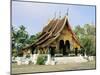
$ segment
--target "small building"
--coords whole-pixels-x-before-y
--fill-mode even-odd
[[[78,52],[78,49],[79,51],[81,46],[78,39],[74,32],[72,30],[68,20],[68,16],[64,16],[63,18],[55,18],[51,19],[48,23],[43,29],[40,35],[41,36],[39,36],[37,41],[31,45],[27,47],[23,48],[24,53],[26,52],[24,51],[29,52],[29,50],[33,53],[47,54],[48,52],[49,49],[49,53],[53,56],[56,54],[61,54],[65,56],[66,54],[66,56],[70,54],[71,53],[75,53],[76,56]]]

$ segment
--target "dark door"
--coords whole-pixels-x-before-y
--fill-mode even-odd
[[[68,55],[70,51],[70,44],[69,40],[66,40],[65,44],[66,54]]]
[[[51,47],[51,56],[53,57],[55,54],[55,47]]]
[[[61,52],[64,56],[66,53],[66,52],[64,44],[64,40],[60,40],[59,44],[60,54]]]

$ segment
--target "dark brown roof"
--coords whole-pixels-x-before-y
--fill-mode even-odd
[[[42,32],[37,41],[33,44],[30,46],[34,45],[38,47],[43,47],[47,46],[51,43],[58,37],[59,37],[60,33],[63,29],[66,24],[67,26],[68,31],[69,30],[72,35],[73,40],[79,45],[80,45],[80,44],[75,34],[72,30],[70,25],[68,21],[68,17],[67,16],[63,16],[65,17],[58,19],[54,19],[54,18],[49,22],[47,26],[44,27]]]
[[[53,40],[53,38],[55,38],[59,31],[62,27],[64,23],[64,22],[66,19],[65,18],[67,17],[62,18],[64,19],[57,19],[53,20],[53,23],[47,24],[49,25],[42,30],[46,32],[46,33],[40,37],[40,38],[46,34],[49,34],[43,38],[36,43],[37,46],[41,45],[39,46],[44,45],[46,46],[48,42]],[[51,20],[51,22],[52,22],[52,21]],[[50,25],[51,24],[53,25]],[[47,27],[48,27],[48,28],[47,29]]]

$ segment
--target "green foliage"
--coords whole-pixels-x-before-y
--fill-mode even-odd
[[[37,36],[33,35],[31,35],[27,42],[28,44],[32,44],[33,43],[37,40]]]
[[[12,48],[16,48],[17,46],[17,50],[19,48],[20,49],[27,44],[26,43],[26,42],[28,38],[28,35],[27,31],[26,31],[24,26],[22,25],[21,25],[18,30],[14,30],[14,27],[12,27]]]
[[[40,34],[40,32],[39,32],[35,35],[31,35],[28,40],[27,43],[27,44],[31,44],[35,42],[36,42],[36,41]]]
[[[77,26],[74,28],[74,32],[75,32],[81,44],[84,48],[86,52],[87,55],[96,55],[96,51],[94,50],[96,49],[95,46],[96,42],[95,44],[95,33],[96,35],[95,30],[95,26],[93,25],[85,24],[82,28],[81,26]]]
[[[13,49],[12,52],[12,56],[16,57],[17,56],[17,52],[16,49]]]
[[[45,55],[39,55],[37,60],[37,64],[40,65],[44,65],[47,58]]]
[[[88,37],[84,37],[86,38],[82,38],[81,40],[83,43],[82,44],[86,51],[86,54],[89,55],[95,55],[95,48],[93,44],[92,39]]]
[[[12,55],[15,56],[19,53],[22,48],[33,43],[37,40],[37,38],[40,34],[40,32],[35,35],[31,35],[31,37],[26,30],[26,29],[22,24],[18,29],[13,26],[11,27],[12,33],[11,32],[12,44]]]

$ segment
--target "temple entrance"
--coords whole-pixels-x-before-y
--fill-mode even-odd
[[[66,54],[64,43],[64,40],[60,40],[59,45],[60,53],[64,55]]]
[[[69,40],[66,40],[65,43],[65,47],[66,55],[68,55],[70,51],[70,44]]]
[[[34,54],[35,48],[36,47],[32,47],[31,51],[32,53],[33,54]]]
[[[50,52],[52,57],[54,57],[55,53],[55,47],[51,47],[50,46],[51,50]]]

